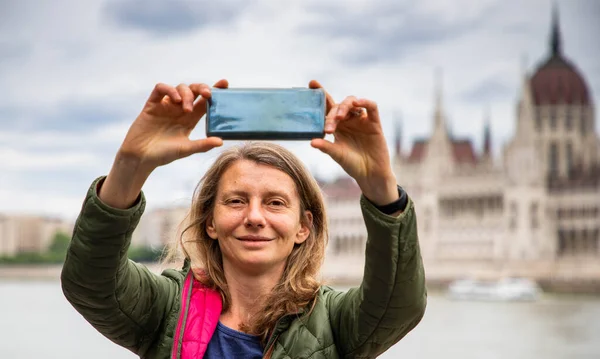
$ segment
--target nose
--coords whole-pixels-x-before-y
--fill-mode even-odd
[[[244,222],[245,226],[249,228],[255,227],[260,228],[264,228],[266,224],[266,220],[263,211],[262,204],[260,200],[251,200],[247,208],[247,211]]]

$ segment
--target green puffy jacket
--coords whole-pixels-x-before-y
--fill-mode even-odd
[[[308,314],[283,317],[274,330],[272,358],[374,358],[400,340],[420,322],[426,307],[426,295],[424,272],[418,243],[416,217],[410,197],[405,211],[398,217],[387,216],[379,211],[362,196],[360,202],[368,235],[364,276],[360,286],[343,292],[325,286],[321,288],[313,311]],[[112,208],[101,202],[97,195],[97,184],[105,177],[99,177],[90,187],[78,218],[61,276],[63,292],[68,300],[89,323],[106,337],[143,358],[172,358],[174,332],[180,315],[182,286],[190,264],[179,270],[167,269],[159,276],[151,272],[144,266],[127,259],[127,253],[133,233],[145,208],[145,200],[143,192],[132,208],[124,210]]]

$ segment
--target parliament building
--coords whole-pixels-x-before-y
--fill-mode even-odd
[[[493,158],[489,118],[485,125],[482,149],[477,150],[469,139],[455,138],[448,129],[442,98],[441,84],[437,85],[433,115],[433,131],[428,138],[415,140],[410,151],[404,152],[396,138],[394,165],[398,179],[414,201],[418,217],[420,242],[429,280],[441,282],[468,276],[496,278],[508,276],[525,276],[558,286],[564,283],[600,286],[600,147],[600,140],[596,132],[593,97],[584,76],[563,50],[557,12],[552,21],[548,56],[542,59],[532,73],[523,74],[519,97],[515,105],[515,132],[503,149],[499,161]],[[325,185],[324,191],[328,201],[332,235],[328,250],[329,258],[345,259],[338,263],[327,263],[326,268],[335,278],[362,274],[360,263],[360,255],[352,256],[363,249],[366,238],[356,200],[359,193],[348,179],[341,179],[338,183]]]

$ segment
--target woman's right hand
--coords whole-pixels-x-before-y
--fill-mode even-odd
[[[211,149],[222,145],[222,139],[214,137],[204,139],[190,140],[189,135],[206,112],[206,101],[211,95],[210,88],[204,84],[181,85],[174,87],[163,84],[157,84],[154,89],[140,114],[131,126],[117,154],[112,168],[104,181],[99,188],[98,194],[101,201],[112,207],[123,209],[131,207],[139,196],[141,190],[149,175],[158,167],[199,152],[205,152]],[[228,81],[220,80],[213,87],[228,88]]]
[[[222,140],[216,137],[194,140],[189,139],[189,135],[206,112],[206,101],[211,95],[210,87],[205,84],[192,84],[188,86],[183,84],[173,87],[162,83],[156,85],[140,114],[131,126],[119,150],[118,156],[126,158],[130,161],[139,163],[139,167],[150,172],[158,167],[199,152],[205,152],[211,149],[222,145]],[[220,80],[213,87],[227,88],[229,83],[225,80]]]

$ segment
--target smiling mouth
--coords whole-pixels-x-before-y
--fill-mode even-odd
[[[237,237],[238,240],[250,242],[267,242],[273,240],[270,238],[259,236],[244,236],[242,237]]]

